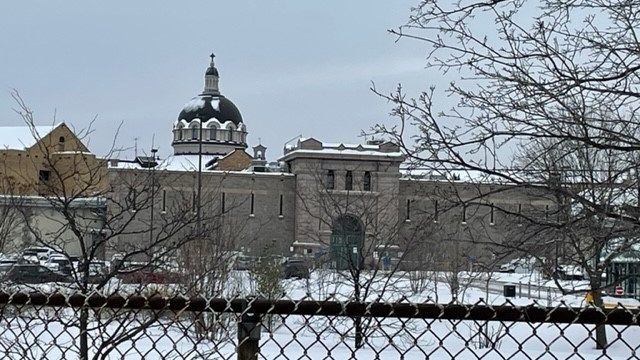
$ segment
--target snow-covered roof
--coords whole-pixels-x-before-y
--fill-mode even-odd
[[[155,168],[144,168],[139,163],[134,160],[129,160],[111,159],[108,163],[109,169],[138,170],[173,171],[198,171],[198,155],[175,155],[160,161]],[[221,156],[209,155],[202,155],[202,172],[215,173],[240,174],[244,175],[251,174],[287,176],[294,176],[293,174],[280,172],[275,171],[275,168],[270,168],[271,172],[253,172],[249,170],[233,171],[211,169],[211,167],[206,165],[213,162]]]
[[[312,138],[299,137],[293,141],[285,144],[284,151],[284,156],[278,160],[283,160],[291,158],[295,156],[306,155],[318,156],[323,155],[358,156],[373,156],[391,158],[403,158],[404,154],[400,150],[398,146],[389,142],[385,142],[361,144],[335,143],[324,143]]]
[[[622,263],[627,262],[640,262],[640,239],[636,238],[618,238],[610,241],[604,249],[600,260],[603,261],[608,258],[612,262]]]
[[[181,171],[198,171],[199,156],[194,154],[192,155],[177,155],[169,157],[159,162],[155,169],[156,170]],[[143,169],[140,163],[134,160],[128,160],[112,159],[109,163],[109,168],[116,169]],[[218,158],[221,156],[211,155],[202,155],[202,171],[209,171],[207,164],[213,160]]]
[[[43,138],[60,124],[54,124],[50,125],[39,125],[34,127],[24,126],[4,126],[0,127],[0,145],[5,149],[23,150],[31,147],[36,144],[36,137]]]
[[[491,175],[481,171],[458,169],[449,170],[445,169],[438,169],[416,168],[409,166],[405,166],[400,169],[402,178],[411,180],[424,181],[444,181],[448,182],[475,183],[500,184],[510,184],[507,180],[499,176]]]

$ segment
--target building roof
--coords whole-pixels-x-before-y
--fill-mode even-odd
[[[296,157],[321,157],[331,155],[341,156],[347,158],[373,157],[391,159],[402,161],[405,157],[397,145],[390,142],[385,142],[362,144],[328,143],[324,143],[312,138],[298,138],[297,142],[285,144],[284,155],[278,160],[286,161]]]
[[[193,98],[187,103],[185,104],[178,117],[178,120],[185,120],[186,122],[190,122],[195,119],[199,119],[204,122],[213,118],[218,120],[218,122],[223,123],[230,121],[239,126],[242,122],[242,117],[238,109],[233,102],[222,95],[201,94]]]
[[[36,144],[38,138],[43,138],[55,128],[61,125],[61,123],[48,125],[40,125],[32,127],[28,126],[4,126],[0,127],[0,145],[4,149],[24,150],[31,147]]]

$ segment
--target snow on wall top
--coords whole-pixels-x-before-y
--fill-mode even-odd
[[[294,155],[305,154],[327,154],[355,156],[361,155],[370,156],[399,157],[403,157],[404,155],[396,144],[389,142],[383,142],[362,144],[328,143],[321,142],[313,138],[299,137],[285,144],[284,149],[284,156],[280,159],[289,158]]]

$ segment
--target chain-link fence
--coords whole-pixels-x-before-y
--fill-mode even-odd
[[[0,350],[6,359],[320,359],[618,359],[640,358],[640,313],[623,307],[604,310],[592,307],[574,308],[563,305],[554,307],[502,305],[497,306],[480,303],[470,305],[396,302],[392,303],[301,300],[269,300],[262,298],[196,298],[152,296],[92,295],[32,292],[0,293]],[[598,327],[605,328],[607,340],[602,349],[597,348],[595,333]]]

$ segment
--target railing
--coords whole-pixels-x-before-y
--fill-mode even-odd
[[[246,298],[225,298],[139,296],[26,293],[0,293],[0,351],[6,359],[256,359],[575,359],[637,359],[640,355],[640,312],[622,307],[606,310],[593,307],[575,308],[562,305],[555,307],[505,305],[493,306],[481,303],[466,305],[461,304],[356,302]],[[606,342],[597,350],[596,333],[606,331]]]

